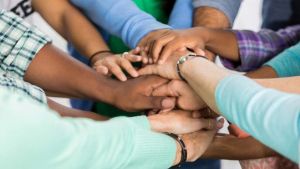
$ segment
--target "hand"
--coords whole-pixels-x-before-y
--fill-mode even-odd
[[[116,86],[114,91],[113,91],[115,96],[113,105],[114,104],[119,108],[128,111],[133,112],[142,110],[153,109],[159,110],[166,109],[173,109],[175,106],[175,101],[173,98],[163,97],[159,97],[153,96],[151,95],[154,89],[168,82],[168,80],[162,78],[157,76],[143,76],[133,79],[131,79],[125,82],[119,82],[118,86]]]
[[[138,50],[138,49],[132,51],[127,54],[118,54],[106,53],[102,53],[95,57],[96,58],[92,60],[92,66],[96,71],[105,75],[111,75],[111,74],[115,75],[118,79],[122,81],[126,81],[128,79],[122,70],[123,69],[127,72],[133,77],[138,77],[139,75],[138,73],[131,63],[134,62],[140,62],[142,61],[142,57],[137,55],[139,51]]]
[[[150,63],[150,64],[154,63],[152,57],[148,57],[151,56],[151,53],[148,53],[152,51],[152,48],[155,41],[160,38],[174,33],[175,32],[170,29],[158,29],[160,30],[156,30],[149,33],[142,39],[138,45],[141,50],[141,53],[143,57],[143,63],[146,64]]]
[[[158,64],[148,65],[138,70],[138,73],[141,75],[152,75],[150,74],[158,75],[165,78],[170,79],[177,79],[179,80],[180,78],[178,74],[176,66],[177,62],[181,56],[183,56],[187,54],[187,52],[175,52],[172,57],[169,57],[166,62],[162,65]]]
[[[181,109],[186,110],[191,110],[189,111],[204,109],[202,108],[206,107],[206,103],[198,96],[188,84],[180,80],[173,80],[168,83],[164,85],[160,86],[153,91],[152,95],[155,96],[163,96],[176,97],[176,106]]]
[[[149,120],[151,125],[152,130],[158,132],[170,133],[179,134],[183,134],[190,133],[204,129],[211,130],[213,130],[217,128],[221,128],[223,125],[221,121],[217,123],[216,119],[207,119],[201,118],[201,113],[197,111],[192,112],[188,111],[179,110],[175,110],[173,111],[165,112],[149,116],[148,117]]]
[[[184,142],[186,146],[187,152],[187,161],[189,162],[193,162],[200,158],[208,148],[211,144],[213,140],[216,133],[217,133],[217,129],[213,130],[203,131],[198,131],[193,133],[182,135],[181,137]],[[174,162],[174,165],[176,165],[180,162],[181,154],[181,148],[179,144],[177,142],[177,147],[176,158]]]
[[[171,55],[173,53],[176,51],[180,51],[182,52],[190,50],[199,55],[206,55],[203,52],[207,40],[206,33],[207,32],[205,28],[203,28],[197,27],[199,28],[195,28],[184,30],[171,30],[165,31],[162,35],[158,36],[153,35],[155,36],[148,35],[152,37],[147,39],[148,41],[145,48],[148,49],[148,54],[155,64],[156,63],[163,64]]]

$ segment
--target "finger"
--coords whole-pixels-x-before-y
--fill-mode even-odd
[[[149,97],[145,96],[144,97],[144,102],[143,100],[144,105],[143,107],[147,109],[173,109],[175,106],[174,100],[171,98],[163,97],[147,96]]]
[[[192,117],[197,119],[201,118],[201,112],[197,111],[193,111],[192,113]]]
[[[122,59],[122,61],[120,61],[120,66],[126,71],[133,77],[137,77],[139,76],[138,72],[137,72],[129,61],[125,59]]]
[[[169,104],[169,106],[167,105],[163,105],[170,108],[160,110],[160,113],[163,113],[172,111],[176,104],[176,98],[174,97],[169,97],[168,100],[169,103],[164,103],[164,102],[163,100],[163,104]],[[171,102],[173,103],[170,103]]]
[[[103,65],[99,66],[95,66],[94,69],[99,73],[103,74],[104,75],[108,75],[109,71],[107,67],[105,66],[101,66]]]
[[[153,46],[152,52],[152,56],[154,63],[157,63],[158,60],[161,52],[165,45],[169,43],[170,41],[174,40],[174,36],[166,36],[164,37],[163,37],[156,41]]]
[[[179,42],[171,42],[165,46],[162,50],[161,55],[159,59],[158,64],[162,64],[166,62],[164,61],[166,61],[168,57],[170,57],[171,54],[181,48],[180,45],[182,44]]]
[[[153,96],[169,96],[176,97],[178,96],[177,93],[173,92],[172,91],[169,86],[168,84],[164,85],[163,85],[155,89],[154,90],[152,93]]]
[[[157,65],[148,65],[144,67],[139,70],[138,69],[138,74],[141,75],[153,75],[153,74],[157,75],[157,71],[158,73],[157,68],[158,70]]]
[[[137,47],[129,52],[129,54],[138,55],[140,54],[141,50],[141,49],[138,45]]]
[[[120,67],[115,63],[111,63],[109,64],[108,65],[109,70],[113,73],[111,74],[114,74],[119,80],[123,81],[126,81],[127,79],[127,78],[123,72],[122,71]]]
[[[144,50],[141,51],[142,59],[143,64],[148,64],[149,63],[148,58],[148,53]]]
[[[202,49],[198,47],[194,47],[193,50],[197,55],[205,56],[205,53],[203,49],[202,51]]]
[[[203,129],[211,130],[216,129],[217,129],[217,121],[214,119],[207,119],[201,118],[203,119],[199,119],[199,120],[201,123]]]
[[[142,61],[142,56],[130,54],[127,55],[126,54],[124,58],[130,61],[131,62],[138,62]]]

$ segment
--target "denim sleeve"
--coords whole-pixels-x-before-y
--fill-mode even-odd
[[[232,25],[236,17],[240,7],[242,0],[193,0],[193,4],[195,8],[202,7],[206,7],[204,6],[211,7],[218,9],[224,13],[228,18]]]
[[[300,43],[298,43],[298,44],[286,50],[280,54],[276,57],[272,59],[272,60],[265,64],[265,66],[269,66],[273,68],[276,72],[279,77],[284,77],[299,76],[300,74]]]
[[[148,14],[142,11],[136,6],[132,0],[75,0],[71,0],[72,3],[83,11],[88,17],[91,20],[98,26],[106,30],[110,33],[119,37],[129,46],[132,48],[136,47],[140,40],[146,35],[150,32],[155,30],[162,29],[170,28],[169,26],[158,22],[155,18]]]
[[[299,143],[300,121],[300,95],[290,94],[281,92],[271,89],[264,88],[248,78],[236,75],[231,75],[222,80],[218,85],[215,93],[217,106],[221,113],[230,121],[266,145],[295,162],[299,162],[299,153],[298,149]]]

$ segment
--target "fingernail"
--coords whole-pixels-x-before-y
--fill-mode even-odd
[[[222,128],[224,124],[225,121],[224,118],[222,118],[218,120],[217,123],[217,128]]]
[[[162,107],[165,108],[173,108],[175,106],[174,102],[170,99],[164,99],[162,102]]]
[[[164,61],[160,60],[159,59],[158,64],[162,65],[164,63],[162,62]]]

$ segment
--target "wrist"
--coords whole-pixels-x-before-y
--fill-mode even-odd
[[[91,66],[93,66],[97,61],[106,57],[109,56],[113,55],[113,53],[109,50],[102,50],[104,51],[99,51],[94,53],[94,54],[89,57],[89,61]]]
[[[147,117],[149,121],[151,128],[152,131],[159,132],[165,132],[169,131],[168,128],[167,126],[166,128],[166,124],[164,120],[161,119],[163,118],[158,115],[151,115],[153,116],[149,116]]]

